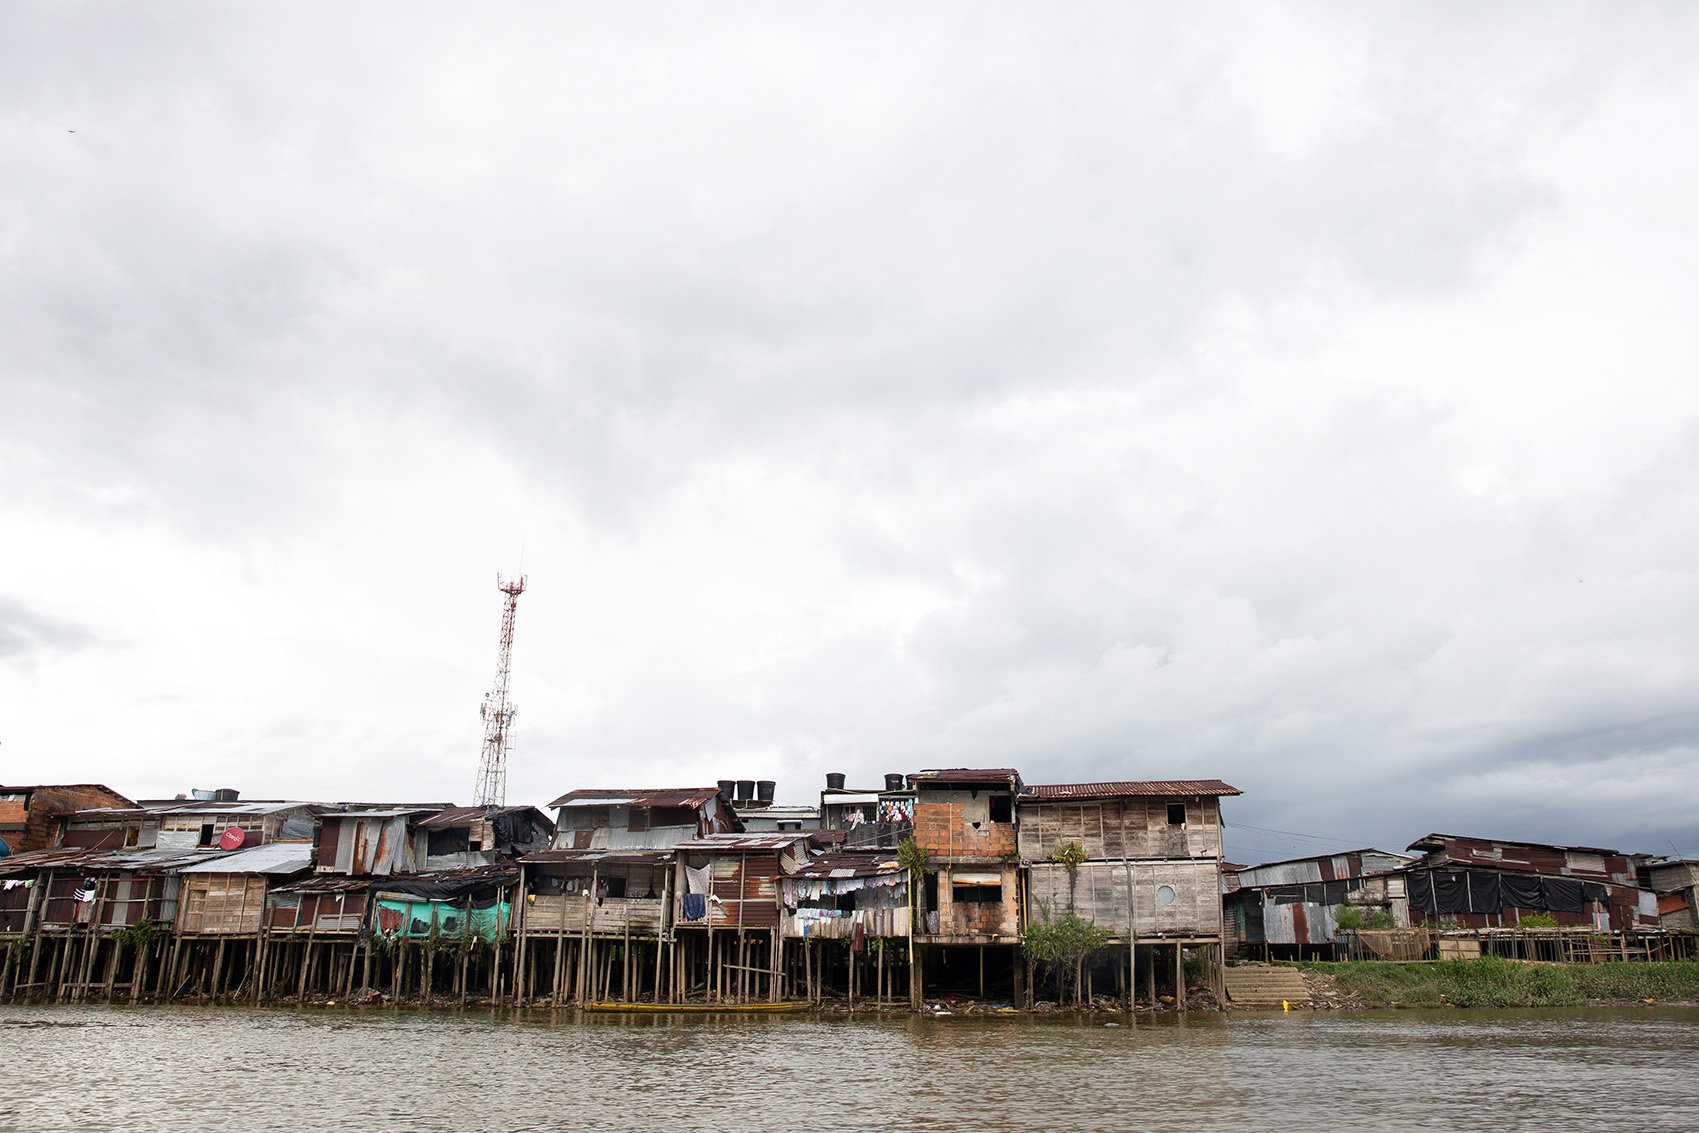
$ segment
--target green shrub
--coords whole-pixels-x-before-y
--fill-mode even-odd
[[[1029,959],[1059,976],[1068,972],[1072,973],[1073,997],[1077,1002],[1080,995],[1084,963],[1105,945],[1112,935],[1111,931],[1075,915],[1070,914],[1051,922],[1047,915],[1043,921],[1028,925],[1022,945],[1023,951]]]
[[[1431,963],[1397,964],[1379,961],[1313,962],[1301,966],[1331,976],[1342,989],[1370,1006],[1399,1007],[1557,1007],[1582,1005],[1590,1001],[1699,1000],[1699,963],[1689,961],[1563,965],[1512,961],[1490,956],[1475,960],[1456,960]]]

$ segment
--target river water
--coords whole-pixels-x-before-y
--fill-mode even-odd
[[[951,1018],[647,1017],[170,1007],[36,1007],[0,1006],[0,1129],[90,1131],[459,1130],[1020,1130],[1026,1133],[1188,1130],[1699,1130],[1699,1009],[1677,1008],[1194,1016],[1112,1027],[1068,1020]]]

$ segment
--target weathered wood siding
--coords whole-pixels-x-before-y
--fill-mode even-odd
[[[184,876],[180,928],[185,933],[250,934],[259,932],[266,906],[266,880],[264,876],[235,874],[196,874]]]
[[[1067,915],[1070,911],[1126,939],[1130,923],[1138,936],[1216,936],[1222,932],[1219,864],[1213,860],[1085,862],[1076,869],[1071,892],[1069,871],[1058,863],[1034,863],[1028,870],[1029,916],[1035,922]],[[1173,891],[1173,900],[1165,904],[1159,897],[1164,886]]]
[[[569,894],[538,894],[527,901],[522,929],[523,933],[550,936],[565,932],[569,935],[583,932],[588,918],[591,934],[600,936],[658,935],[663,925],[664,902],[659,898],[625,898],[603,897],[598,901],[590,899],[583,893]]]
[[[311,892],[299,894],[271,894],[268,900],[267,924],[270,931],[290,933],[355,933],[364,926],[370,896],[364,891],[343,892]]]
[[[167,925],[176,919],[179,878],[167,875],[103,875],[96,878],[95,899],[85,902],[75,901],[74,892],[83,882],[82,874],[67,874],[55,872],[39,883],[45,887],[37,922],[48,929],[91,923],[98,911],[100,925],[120,928],[147,920]],[[14,891],[27,896],[27,890],[20,889]]]
[[[1022,859],[1032,862],[1047,861],[1060,845],[1076,841],[1085,849],[1087,858],[1102,860],[1139,859],[1219,858],[1223,849],[1218,799],[1189,797],[1053,801],[1022,800],[1019,804],[1019,848]],[[1186,816],[1185,824],[1169,823],[1169,804],[1184,804]]]
[[[991,822],[989,804],[991,795],[1009,796],[1008,789],[988,788],[974,792],[967,790],[922,791],[917,795],[913,835],[917,843],[938,859],[998,859],[1014,855],[1017,848],[1014,822]]]

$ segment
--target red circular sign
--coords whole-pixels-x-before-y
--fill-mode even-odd
[[[234,850],[242,846],[245,840],[245,832],[240,828],[232,826],[225,828],[219,839],[219,846],[225,850]]]

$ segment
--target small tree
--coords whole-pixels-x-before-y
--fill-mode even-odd
[[[924,896],[924,876],[930,865],[930,854],[927,849],[916,842],[913,837],[905,837],[900,841],[897,856],[898,864],[908,872],[911,890],[920,917],[924,919],[926,912]]]
[[[908,872],[911,921],[908,937],[908,959],[911,1007],[918,1010],[921,1005],[919,972],[914,951],[915,936],[921,931],[925,921],[924,876],[930,862],[930,852],[910,835],[899,842],[897,858],[898,864]]]
[[[1079,842],[1074,841],[1059,844],[1052,853],[1051,860],[1063,865],[1067,872],[1068,884],[1068,914],[1073,915],[1076,909],[1077,871],[1080,864],[1086,860],[1088,854]]]
[[[1396,923],[1390,913],[1380,909],[1366,909],[1359,906],[1343,905],[1334,907],[1333,912],[1335,926],[1339,931],[1352,932],[1382,930],[1394,928]]]
[[[1100,927],[1071,913],[1055,921],[1049,919],[1048,910],[1041,904],[1044,920],[1028,926],[1022,946],[1027,957],[1057,974],[1070,970],[1072,974],[1072,1002],[1080,1001],[1084,963],[1102,948],[1112,936],[1111,931]]]

